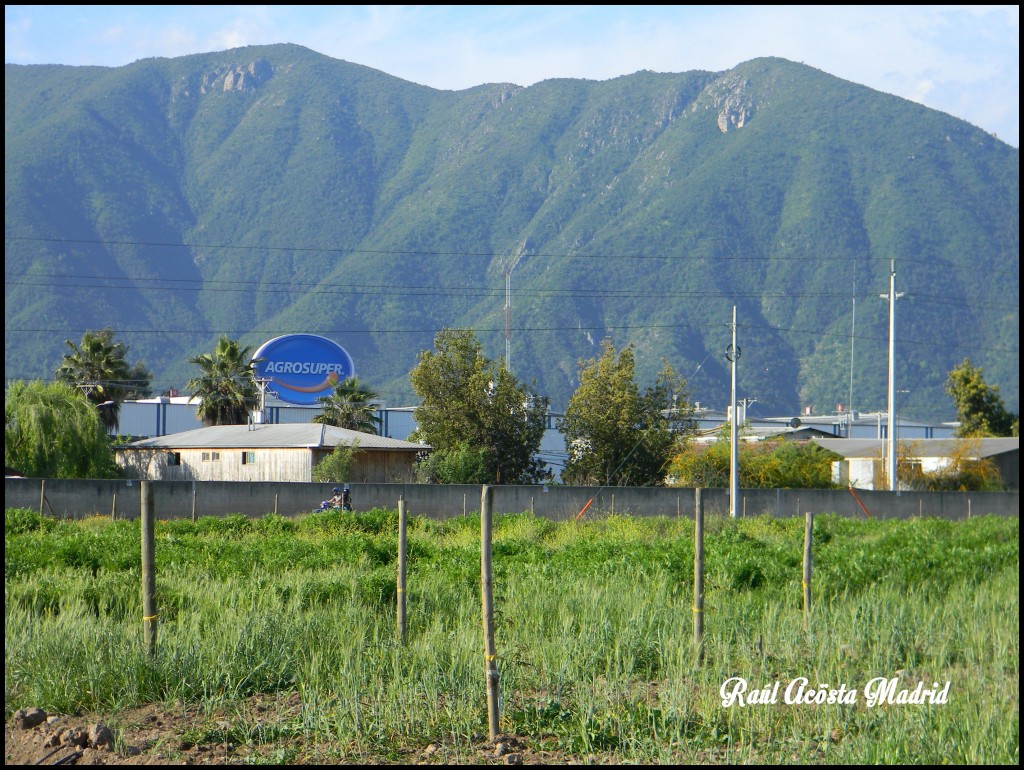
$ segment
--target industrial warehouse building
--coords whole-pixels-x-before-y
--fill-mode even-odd
[[[338,446],[350,446],[357,442],[359,449],[348,481],[363,483],[410,483],[414,481],[414,468],[417,457],[431,449],[426,445],[315,423],[257,424],[207,427],[140,440],[115,448],[118,465],[130,470],[134,478],[153,480],[224,481],[312,481],[312,468]]]

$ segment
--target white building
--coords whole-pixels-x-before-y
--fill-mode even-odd
[[[990,459],[999,470],[1004,484],[1013,489],[1019,489],[1019,438],[986,438],[982,439],[958,439],[910,439],[898,441],[898,456],[907,457],[925,473],[932,473],[947,466],[956,453],[967,446],[971,459]],[[887,440],[881,439],[829,439],[819,438],[814,440],[817,444],[843,457],[843,460],[833,463],[833,483],[862,489],[877,489],[886,465]]]

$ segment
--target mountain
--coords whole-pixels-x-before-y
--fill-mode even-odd
[[[968,356],[1019,412],[1019,151],[959,119],[780,58],[754,59],[725,72],[638,73],[605,81],[553,79],[527,87],[492,83],[461,91],[439,91],[292,45],[273,45],[167,59],[145,59],[120,68],[5,65],[5,366],[7,379],[51,377],[69,340],[108,325],[155,374],[154,388],[180,387],[196,373],[186,358],[211,349],[222,332],[254,347],[279,334],[304,331],[335,339],[352,354],[360,378],[394,405],[415,403],[407,374],[441,327],[475,328],[490,358],[505,356],[507,286],[510,368],[563,408],[576,387],[578,361],[598,356],[601,338],[635,346],[639,380],[649,384],[665,359],[690,380],[693,400],[721,408],[729,399],[732,307],[737,312],[737,397],[756,398],[751,414],[791,413],[810,405],[820,414],[850,400],[858,410],[886,407],[890,273],[896,270],[896,371],[901,413],[931,420],[955,416],[943,386],[948,371]]]

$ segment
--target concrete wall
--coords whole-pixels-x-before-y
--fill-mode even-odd
[[[1019,492],[900,492],[858,490],[856,499],[848,490],[751,490],[740,490],[739,513],[745,515],[799,516],[807,511],[876,519],[932,516],[953,519],[989,514],[1019,517]],[[239,514],[255,516],[276,512],[288,516],[312,511],[331,494],[332,484],[289,482],[228,482],[152,481],[156,515],[160,518],[188,518],[195,508],[196,516]],[[687,488],[607,488],[556,486],[497,486],[494,495],[495,513],[517,513],[527,511],[556,520],[570,520],[593,498],[586,516],[611,512],[640,516],[693,516],[695,490]],[[136,518],[141,508],[139,480],[52,480],[5,478],[5,508],[28,508],[61,517],[77,518],[96,515]],[[441,519],[480,511],[480,485],[366,484],[352,483],[351,487],[355,511],[377,507],[396,508],[399,497],[404,497],[409,514]],[[706,489],[702,494],[706,513],[729,513],[727,489]]]

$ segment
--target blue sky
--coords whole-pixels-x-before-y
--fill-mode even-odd
[[[5,63],[121,66],[149,56],[172,57],[258,44],[297,43],[329,56],[372,67],[398,77],[435,88],[457,90],[489,82],[509,82],[526,86],[548,78],[564,77],[602,80],[646,69],[661,72],[728,69],[754,57],[777,56],[804,63],[841,78],[906,98],[959,117],[1019,148],[1019,6],[148,6],[5,6]]]

